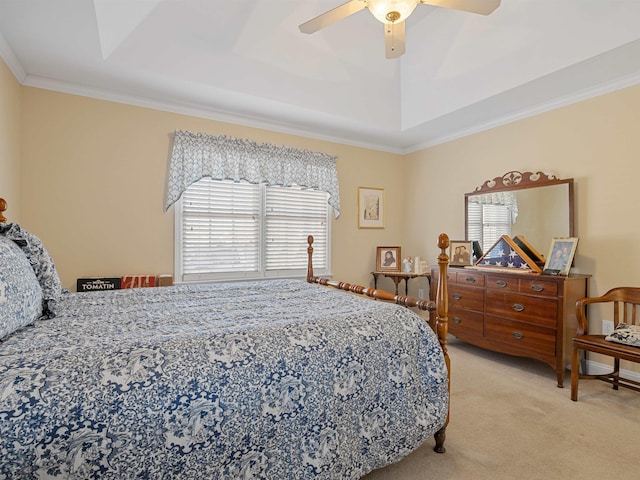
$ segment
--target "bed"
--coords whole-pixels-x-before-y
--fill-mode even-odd
[[[178,478],[183,479],[354,479],[400,459],[435,435],[435,450],[442,453],[449,409],[449,361],[446,349],[447,309],[446,296],[447,236],[439,237],[441,282],[435,303],[313,276],[311,238],[307,279],[188,285],[79,293],[63,292],[53,261],[39,238],[4,219],[5,201],[0,201],[0,479]],[[433,312],[433,327],[408,306]]]

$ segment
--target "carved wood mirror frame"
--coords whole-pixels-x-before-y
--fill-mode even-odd
[[[472,192],[465,193],[465,238],[469,239],[469,212],[468,208],[469,204],[469,198],[476,195],[480,195],[497,192],[513,191],[566,184],[568,188],[568,236],[571,237],[575,236],[574,220],[574,178],[560,179],[551,174],[546,174],[542,172],[527,172],[511,171],[499,177],[486,181]]]

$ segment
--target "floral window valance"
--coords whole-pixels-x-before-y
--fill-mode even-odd
[[[244,180],[254,184],[265,183],[269,185],[298,186],[327,192],[329,196],[328,202],[333,208],[337,218],[340,213],[340,203],[336,161],[336,157],[324,153],[270,144],[259,144],[249,140],[181,131],[176,131],[170,163],[165,210],[175,203],[190,185],[205,177],[220,180],[227,179],[237,181]]]

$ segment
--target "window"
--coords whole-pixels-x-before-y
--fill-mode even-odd
[[[305,276],[307,267],[307,235],[314,235],[314,274],[329,275],[330,255],[330,230],[328,193],[294,187],[270,186],[240,182],[211,180],[207,177],[193,184],[184,192],[176,210],[176,278],[178,282]]]
[[[483,251],[488,249],[503,235],[511,235],[512,217],[512,210],[508,205],[473,203],[468,203],[468,224],[469,228],[468,237],[469,240],[478,240]]]

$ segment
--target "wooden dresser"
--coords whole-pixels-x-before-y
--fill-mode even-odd
[[[566,366],[570,364],[571,341],[576,332],[577,323],[575,311],[576,300],[588,296],[589,275],[554,276],[525,273],[512,273],[507,271],[460,268],[450,268],[448,275],[448,299],[449,303],[448,328],[449,333],[468,343],[497,352],[538,359],[550,365],[556,371],[558,387],[562,387]],[[434,286],[437,285],[438,268],[431,268],[431,298],[435,298]]]

